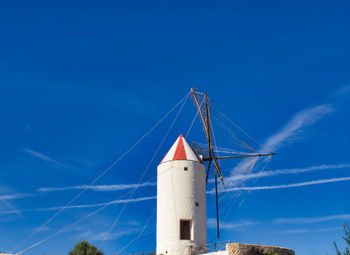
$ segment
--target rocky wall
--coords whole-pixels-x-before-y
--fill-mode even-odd
[[[278,247],[269,246],[261,245],[246,244],[238,243],[230,243],[226,245],[226,250],[228,254],[229,255],[295,255],[294,251],[290,249]]]

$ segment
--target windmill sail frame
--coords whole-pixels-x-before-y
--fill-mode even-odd
[[[193,101],[196,109],[201,121],[203,127],[207,142],[208,150],[206,153],[196,150],[195,151],[203,156],[203,160],[208,162],[206,174],[206,183],[208,183],[209,172],[210,170],[211,164],[213,161],[214,167],[215,190],[216,204],[217,232],[218,240],[220,237],[219,212],[218,197],[218,190],[217,188],[218,184],[217,180],[218,174],[222,184],[225,187],[221,169],[219,164],[218,160],[224,159],[243,158],[253,157],[270,156],[277,155],[274,153],[259,153],[243,155],[232,156],[228,156],[216,157],[216,155],[213,146],[213,137],[211,120],[210,101],[206,92],[200,92],[195,88],[191,88],[190,94]],[[199,96],[202,96],[203,98],[201,103],[199,103]],[[204,105],[204,110],[203,107],[203,103]]]

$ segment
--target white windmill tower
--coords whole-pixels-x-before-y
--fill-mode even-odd
[[[182,255],[190,254],[195,250],[206,244],[207,236],[206,213],[206,180],[205,167],[201,160],[192,149],[183,136],[180,135],[158,167],[157,190],[157,254]]]
[[[205,252],[207,236],[206,211],[206,185],[208,181],[210,167],[212,162],[214,167],[214,173],[216,205],[217,233],[217,237],[220,237],[219,225],[218,184],[218,178],[220,178],[222,184],[224,184],[219,162],[222,159],[227,159],[253,157],[270,156],[275,155],[275,153],[255,153],[243,155],[223,156],[217,158],[213,144],[210,105],[210,101],[206,94],[191,88],[191,95],[203,127],[207,142],[207,148],[194,150],[181,135],[176,141],[158,167],[157,182],[157,255],[163,254],[176,255],[187,255]],[[207,167],[203,164],[204,161],[208,162]]]

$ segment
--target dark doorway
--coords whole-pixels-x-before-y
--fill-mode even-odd
[[[180,220],[180,239],[183,240],[191,240],[191,233],[190,229],[191,221],[189,220]]]

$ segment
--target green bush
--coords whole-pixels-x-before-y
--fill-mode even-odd
[[[344,228],[345,236],[344,234],[343,238],[347,244],[348,247],[346,247],[345,252],[343,254],[346,255],[350,255],[350,233],[348,224],[344,224]],[[339,250],[335,242],[333,242],[337,255],[342,255],[342,253]]]
[[[69,252],[69,255],[104,255],[103,252],[98,250],[94,245],[90,244],[86,241],[82,241],[78,243],[77,243],[72,251]]]

